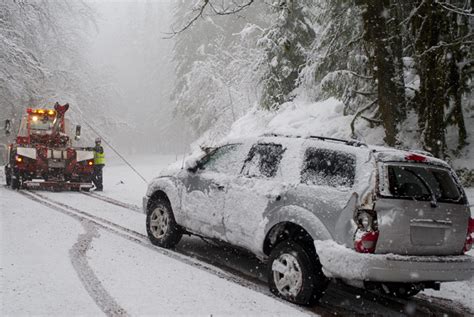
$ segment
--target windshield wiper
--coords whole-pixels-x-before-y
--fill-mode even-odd
[[[408,172],[409,172],[422,182],[422,183],[428,191],[431,197],[431,202],[430,200],[431,207],[435,208],[438,207],[438,204],[436,196],[426,180],[422,177],[413,171],[408,169],[404,170]]]

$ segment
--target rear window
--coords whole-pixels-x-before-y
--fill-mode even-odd
[[[251,149],[246,160],[242,169],[242,174],[246,176],[253,177],[262,177],[271,178],[275,176],[278,170],[280,162],[284,153],[286,149],[280,144],[267,143],[269,144],[255,144]]]
[[[312,148],[308,148],[305,153],[303,166],[301,174],[301,182],[310,185],[319,185],[335,187],[353,187],[355,175],[356,157],[354,155],[347,153],[326,149]]]
[[[406,198],[427,201],[431,201],[435,197],[436,201],[442,202],[463,203],[462,195],[460,190],[453,178],[450,171],[443,169],[425,166],[399,165],[389,165],[387,168],[390,195],[399,198]]]

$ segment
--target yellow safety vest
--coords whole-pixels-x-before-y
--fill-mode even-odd
[[[96,151],[94,151],[94,164],[97,165],[105,165],[105,155],[104,153],[100,153]]]

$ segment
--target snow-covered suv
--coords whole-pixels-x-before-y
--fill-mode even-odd
[[[438,288],[440,282],[470,279],[474,274],[474,262],[472,257],[465,254],[472,246],[473,223],[465,193],[455,174],[447,163],[424,154],[401,151],[390,148],[368,146],[358,142],[319,137],[294,137],[268,135],[260,137],[232,141],[207,151],[198,157],[188,159],[184,168],[169,169],[150,183],[143,204],[148,235],[154,245],[170,248],[178,243],[183,233],[216,239],[248,250],[268,263],[268,281],[272,292],[290,301],[302,304],[310,304],[319,298],[327,288],[328,278],[338,278],[367,287],[374,287],[399,296],[412,296],[424,288]]]

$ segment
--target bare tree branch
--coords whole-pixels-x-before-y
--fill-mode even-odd
[[[247,0],[243,3],[236,3],[236,1],[232,1],[233,5],[232,7],[224,8],[217,8],[215,4],[214,4],[212,0],[201,0],[199,4],[191,11],[195,12],[191,19],[190,19],[181,27],[178,30],[168,33],[169,37],[167,38],[171,38],[184,31],[191,27],[198,19],[203,17],[206,9],[209,7],[215,15],[222,16],[231,15],[236,14],[244,10],[253,4],[255,0]]]

